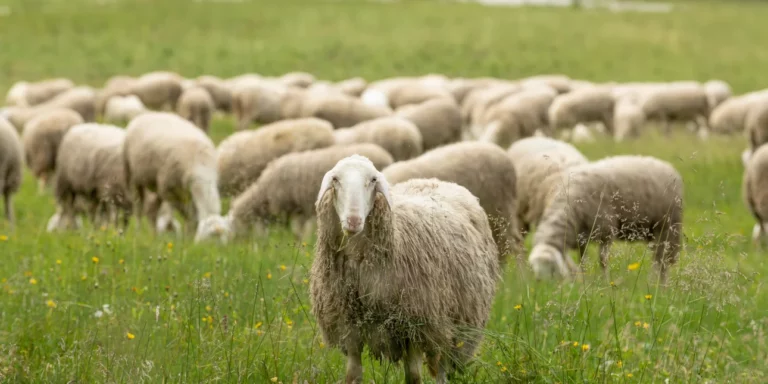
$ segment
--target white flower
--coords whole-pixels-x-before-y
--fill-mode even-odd
[[[96,318],[100,318],[102,317],[104,313],[100,310],[97,310],[94,314],[94,315]]]
[[[108,304],[104,304],[102,307],[103,311],[107,314],[112,314],[112,311],[110,309],[110,305]]]

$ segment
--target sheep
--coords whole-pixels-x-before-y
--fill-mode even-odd
[[[56,158],[55,195],[57,203],[60,209],[49,222],[49,231],[70,228],[75,219],[76,211],[75,199],[79,196],[88,204],[92,221],[96,224],[100,217],[118,219],[122,212],[122,228],[126,228],[130,217],[132,205],[127,193],[122,150],[127,133],[121,128],[110,125],[91,123],[75,125],[63,136]]]
[[[554,89],[559,94],[567,93],[571,91],[572,81],[568,76],[560,74],[546,74],[544,75],[537,75],[522,79],[518,82],[524,87],[529,88],[540,86],[545,86]]]
[[[15,218],[13,206],[11,199],[14,194],[19,190],[22,182],[22,164],[24,155],[21,140],[16,130],[7,120],[0,116],[0,192],[3,195],[5,215],[11,226],[15,227]]]
[[[104,116],[106,112],[106,106],[110,99],[114,97],[125,96],[131,95],[131,89],[137,80],[131,76],[119,75],[110,78],[97,93],[95,105],[96,113],[99,116]]]
[[[616,100],[614,104],[613,119],[613,132],[614,140],[619,142],[627,138],[633,138],[638,136],[645,122],[645,116],[640,106],[630,97],[623,97]]]
[[[18,82],[14,84],[8,92],[6,98],[6,104],[10,106],[31,107],[46,102],[58,95],[75,87],[75,85],[71,80],[64,78],[53,78],[35,82]]]
[[[522,90],[521,85],[514,83],[503,82],[494,84],[491,86],[480,88],[470,93],[465,99],[461,107],[462,120],[467,126],[476,124],[478,119],[491,107],[505,98]]]
[[[768,146],[761,146],[754,151],[750,156],[743,157],[745,168],[742,181],[742,194],[745,204],[757,221],[753,228],[752,239],[755,246],[761,245],[768,234]]]
[[[150,111],[148,110],[137,96],[133,95],[122,96],[116,95],[109,98],[106,103],[105,109],[103,112],[103,118],[105,122],[113,124],[124,124],[141,114],[145,113]]]
[[[768,142],[768,102],[762,101],[751,105],[745,117],[745,126],[751,151],[755,152],[757,148]]]
[[[305,95],[304,91],[285,87],[270,81],[259,80],[245,82],[235,87],[232,94],[232,109],[238,123],[237,130],[245,130],[252,121],[262,124],[270,124],[282,119],[303,117],[302,111]]]
[[[177,105],[177,113],[182,117],[188,120],[207,133],[209,130],[211,119],[216,107],[213,99],[205,88],[198,86],[192,86],[184,91],[179,98]]]
[[[304,117],[315,117],[323,119],[329,122],[336,128],[352,126],[362,122],[386,116],[392,115],[392,110],[387,107],[367,105],[359,99],[339,93],[332,92],[330,93],[307,93],[304,98],[302,106],[302,111],[301,115]]]
[[[23,145],[26,163],[38,181],[39,192],[43,192],[47,186],[48,182],[55,172],[57,155],[60,144],[66,132],[73,126],[84,123],[82,117],[77,113],[69,109],[52,109],[42,113],[25,124],[21,137]]]
[[[334,88],[338,89],[341,92],[354,97],[360,97],[365,90],[368,84],[362,77],[354,77],[344,80],[343,80],[334,84]]]
[[[167,107],[173,111],[177,110],[177,103],[182,91],[182,77],[175,73],[163,71],[158,71],[145,74],[136,79],[130,86],[130,93],[139,97],[144,105],[153,110],[161,110]]]
[[[737,133],[745,130],[745,123],[747,114],[753,105],[763,104],[768,102],[768,90],[761,90],[725,100],[715,108],[710,115],[709,120],[709,124],[713,132],[721,134],[728,134]]]
[[[728,83],[721,80],[711,80],[706,82],[703,86],[707,95],[709,107],[710,111],[728,99],[732,96],[732,92],[731,88]]]
[[[379,145],[390,153],[395,161],[407,160],[420,155],[423,151],[422,137],[418,127],[410,121],[400,117],[394,116],[380,118],[360,123],[351,128],[339,129],[333,132],[336,144],[343,144],[362,143],[367,142]]]
[[[76,87],[59,94],[46,102],[30,107],[7,107],[1,114],[9,120],[18,130],[22,130],[24,126],[28,121],[42,113],[54,109],[67,108],[79,113],[85,122],[91,122],[95,120],[95,102],[96,92],[90,87],[80,86],[82,87]]]
[[[557,93],[553,88],[541,87],[520,92],[506,98],[487,111],[487,115],[476,124],[474,134],[482,141],[493,143],[505,149],[518,139],[531,136],[540,128],[545,128],[548,134],[547,111]]]
[[[234,196],[245,190],[249,185],[257,180],[269,162],[288,153],[297,152],[327,147],[334,144],[333,128],[328,122],[315,118],[285,120],[264,126],[257,130],[251,130],[239,131],[223,140],[219,145],[217,150],[219,182],[220,193],[224,196]]]
[[[611,242],[615,240],[655,242],[655,252],[654,265],[659,272],[660,282],[665,285],[668,269],[676,262],[681,245],[683,212],[683,179],[671,164],[649,156],[613,156],[591,163],[569,168],[564,174],[558,173],[548,176],[557,180],[545,180],[541,183],[551,187],[546,193],[545,208],[537,227],[529,260],[537,278],[552,275],[568,276],[577,270],[574,261],[565,253],[570,249],[579,249],[582,264],[588,243],[597,241],[600,246],[600,265],[608,278],[607,265]]]
[[[260,227],[269,220],[286,218],[290,219],[294,235],[301,239],[307,239],[311,233],[316,193],[324,174],[340,160],[354,154],[366,156],[380,168],[388,167],[393,161],[392,156],[376,144],[364,143],[363,144],[341,145],[287,154],[269,163],[256,182],[252,184],[232,201],[227,217],[213,216],[201,222],[194,240],[199,242],[216,236],[221,242],[226,243],[236,237],[246,235],[253,226]]]
[[[139,116],[131,121],[126,128],[126,136],[123,148],[123,158],[125,165],[126,184],[134,196],[134,212],[139,216],[141,211],[137,207],[144,207],[145,190],[158,193],[158,203],[167,202],[191,225],[186,228],[194,230],[198,221],[212,215],[220,215],[221,205],[218,189],[217,158],[215,146],[206,134],[186,120],[174,114],[162,112],[151,112]],[[150,217],[151,222],[156,223],[156,218]]]
[[[390,92],[388,96],[390,106],[395,109],[405,105],[416,104],[420,104],[429,100],[445,98],[455,101],[453,97],[448,91],[441,87],[433,85],[428,85],[421,82],[414,82],[412,83],[405,83],[393,88]]]
[[[477,142],[461,142],[434,149],[414,159],[395,163],[383,170],[385,176],[393,184],[416,178],[436,178],[461,185],[478,197],[480,204],[488,215],[494,239],[499,251],[499,259],[505,263],[507,254],[516,253],[522,245],[517,223],[516,190],[516,174],[514,165],[504,150],[492,144]]]
[[[214,102],[216,109],[220,111],[227,112],[231,112],[232,96],[231,91],[224,80],[214,76],[205,75],[198,77],[195,81],[196,85],[201,87],[208,91]]]
[[[500,268],[495,257],[497,252],[485,214],[472,193],[457,184],[431,179],[413,180],[390,187],[387,180],[367,158],[352,156],[338,162],[323,178],[316,202],[318,232],[313,263],[310,272],[310,296],[311,308],[326,343],[341,350],[347,358],[346,377],[349,383],[362,383],[361,353],[366,344],[373,356],[396,362],[403,359],[406,383],[421,383],[422,354],[426,355],[430,371],[438,383],[445,383],[449,374],[462,367],[472,358],[482,339],[500,275]]]
[[[548,118],[551,131],[556,131],[561,128],[572,128],[579,123],[603,122],[608,132],[612,135],[614,131],[613,126],[614,111],[615,101],[610,87],[586,87],[558,96],[554,99],[548,110]]]
[[[303,88],[307,88],[313,84],[316,80],[314,75],[304,72],[289,72],[280,77],[279,81],[285,85],[291,87]]]
[[[487,78],[457,78],[453,79],[446,85],[446,89],[451,93],[458,104],[463,104],[466,97],[475,90],[487,87],[498,82],[498,79],[485,77]]]
[[[523,239],[532,227],[537,224],[545,207],[543,205],[544,192],[547,188],[541,183],[545,180],[554,181],[554,178],[548,178],[551,174],[559,173],[570,167],[588,163],[587,158],[572,145],[561,141],[546,137],[529,137],[517,141],[510,146],[506,153],[515,166],[516,182],[517,222]]]
[[[421,133],[422,138],[423,150],[426,151],[444,145],[460,141],[462,134],[462,124],[460,111],[458,106],[454,101],[441,98],[430,100],[418,105],[414,105],[399,109],[395,114],[408,120],[415,124]]]
[[[704,87],[697,83],[678,82],[653,87],[642,93],[640,104],[643,112],[647,120],[660,120],[665,134],[670,134],[670,121],[694,121],[700,130],[708,130],[707,125],[710,110],[708,97]]]

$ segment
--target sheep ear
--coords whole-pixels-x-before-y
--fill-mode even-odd
[[[380,171],[377,177],[377,181],[375,187],[375,192],[380,192],[385,198],[390,209],[392,208],[392,200],[389,191],[389,185],[384,175]]]
[[[328,171],[324,176],[324,177],[321,184],[316,203],[317,205],[322,200],[323,196],[331,186],[332,179],[333,175],[331,171]]]

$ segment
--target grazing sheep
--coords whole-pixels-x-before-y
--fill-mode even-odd
[[[192,86],[184,91],[180,97],[177,106],[178,108],[177,113],[183,118],[188,120],[207,133],[209,130],[211,120],[216,107],[213,99],[205,88],[198,86]]]
[[[1,116],[0,118],[0,193],[3,195],[5,215],[11,226],[15,226],[15,218],[14,211],[11,199],[13,194],[17,192],[21,186],[22,178],[23,149],[21,141],[17,132],[11,124]]]
[[[552,88],[540,87],[534,89],[526,90],[511,95],[488,110],[485,116],[478,120],[479,124],[474,126],[474,134],[481,141],[493,143],[503,148],[507,148],[515,141],[525,137],[533,136],[536,131],[542,128],[549,133],[548,126],[547,110],[557,94]]]
[[[108,79],[104,86],[97,93],[95,104],[96,114],[99,116],[103,116],[106,110],[106,106],[110,99],[114,97],[131,95],[131,89],[137,80],[131,76],[117,75]]]
[[[444,146],[430,151],[414,159],[394,163],[382,171],[391,184],[395,184],[416,178],[435,178],[461,185],[477,196],[481,205],[487,214],[499,252],[499,259],[504,262],[508,254],[517,252],[521,245],[517,222],[516,191],[516,174],[514,165],[504,150],[492,144],[477,142],[462,142]]]
[[[661,121],[663,130],[667,135],[670,131],[670,121],[694,121],[700,130],[707,130],[707,120],[709,116],[709,101],[704,87],[697,83],[681,82],[675,82],[653,87],[642,93],[640,105],[647,120],[652,121]]]
[[[135,194],[134,211],[139,216],[141,211],[137,208],[144,206],[145,194],[147,190],[158,194],[158,203],[167,202],[191,225],[187,228],[193,230],[199,221],[211,215],[220,215],[221,206],[218,189],[217,158],[215,146],[206,134],[183,118],[171,113],[153,112],[141,115],[130,122],[126,128],[126,136],[123,151],[125,164],[126,186]],[[156,223],[156,218],[150,217],[151,222]]]
[[[82,117],[77,113],[69,109],[52,109],[42,113],[28,122],[25,126],[21,136],[27,165],[38,180],[39,192],[43,192],[56,169],[56,158],[61,141],[67,131],[73,126],[84,123]]]
[[[307,88],[312,85],[316,81],[315,76],[309,73],[303,72],[289,72],[280,77],[279,81],[285,85],[291,87],[303,88]]]
[[[122,228],[127,227],[131,212],[132,205],[127,193],[122,150],[126,135],[124,130],[115,126],[92,123],[75,125],[63,136],[56,159],[55,195],[59,209],[49,222],[49,231],[71,228],[76,216],[76,198],[80,197],[88,204],[92,222],[97,225],[99,218],[112,219],[116,225],[122,212]]]
[[[444,145],[460,141],[462,133],[462,124],[460,111],[458,106],[454,101],[441,98],[440,99],[430,100],[418,105],[413,105],[400,109],[395,114],[410,121],[416,125],[421,133],[423,146],[423,150],[426,151]]]
[[[615,102],[611,89],[607,87],[591,87],[589,88],[583,88],[559,96],[555,98],[548,110],[548,118],[551,130],[554,132],[561,128],[572,128],[579,123],[603,122],[608,132],[612,135],[614,131],[613,127],[614,111],[614,106]]]
[[[746,117],[753,105],[768,104],[768,90],[761,90],[725,100],[715,108],[710,115],[709,123],[713,132],[721,134],[730,134],[742,132],[746,129]]]
[[[301,239],[307,239],[311,233],[317,189],[320,185],[324,174],[343,158],[356,154],[368,157],[379,167],[384,168],[393,162],[392,156],[376,144],[365,143],[349,145],[338,145],[325,148],[287,154],[269,163],[256,182],[233,200],[226,217],[212,216],[202,222],[195,237],[195,241],[201,241],[215,236],[225,243],[235,237],[247,234],[252,226],[260,226],[271,219],[290,219],[294,234]]]
[[[762,146],[744,159],[743,157],[745,167],[742,184],[742,196],[747,207],[757,221],[753,229],[752,238],[754,245],[759,246],[763,244],[768,233],[768,146]]]
[[[500,81],[494,78],[454,78],[446,85],[446,89],[451,93],[458,104],[463,105],[464,101],[469,94],[478,89],[488,87]]]
[[[219,188],[222,196],[234,196],[240,193],[257,180],[269,162],[286,154],[327,147],[334,144],[333,128],[328,122],[315,118],[285,120],[264,126],[257,130],[246,130],[237,132],[223,140],[217,148],[218,158]]]
[[[303,116],[302,109],[306,92],[276,84],[270,81],[261,80],[245,82],[234,88],[232,95],[232,109],[238,123],[237,130],[247,129],[250,122],[256,122],[260,124],[269,124],[287,118],[297,118]]]
[[[468,95],[461,107],[462,119],[467,126],[480,124],[479,120],[485,113],[489,109],[499,102],[511,95],[518,93],[523,89],[519,84],[513,83],[509,83],[503,82],[485,88],[481,88]]]
[[[558,180],[549,176],[563,171],[571,167],[588,163],[587,159],[572,145],[555,139],[544,137],[529,137],[516,142],[509,147],[507,154],[514,164],[516,177],[517,222],[520,229],[522,238],[537,224],[544,210],[544,200],[548,186],[543,184],[544,181],[554,182]]]
[[[176,73],[163,71],[157,71],[145,74],[136,79],[130,86],[130,93],[139,97],[144,105],[153,110],[160,110],[167,108],[173,111],[177,110],[177,104],[183,89],[182,84],[183,78]]]
[[[138,116],[149,111],[137,96],[133,95],[121,96],[117,95],[109,98],[106,103],[105,109],[103,113],[104,121],[113,124],[124,124]]]
[[[704,88],[707,95],[709,107],[710,111],[728,99],[732,96],[732,92],[731,88],[728,83],[721,80],[710,80],[703,84]]]
[[[195,82],[199,86],[208,91],[214,102],[216,109],[225,112],[231,112],[232,94],[230,89],[227,85],[225,81],[217,77],[205,75],[197,78]]]
[[[420,104],[426,101],[443,98],[455,101],[453,97],[448,91],[441,87],[422,83],[415,82],[413,83],[406,83],[392,89],[388,96],[390,106],[394,109],[407,105],[416,104]]]
[[[448,375],[461,368],[472,358],[482,339],[500,275],[495,247],[485,213],[469,190],[456,184],[432,179],[413,180],[390,187],[387,180],[367,158],[353,156],[340,161],[323,178],[316,204],[318,231],[314,260],[310,273],[310,289],[311,307],[326,343],[339,349],[347,356],[346,382],[362,383],[361,353],[366,344],[373,356],[397,362],[403,359],[406,383],[421,383],[422,354],[426,355],[430,371],[439,383],[446,383]]]
[[[668,268],[676,262],[681,244],[683,211],[682,201],[683,187],[682,178],[673,165],[649,156],[614,156],[584,165],[569,168],[566,172],[549,175],[557,181],[544,180],[543,184],[551,187],[546,193],[546,207],[537,227],[529,260],[537,277],[548,275],[568,276],[577,269],[567,253],[568,249],[579,249],[582,263],[589,242],[597,242],[600,246],[600,264],[606,276],[610,246],[613,240],[655,242],[655,253],[654,264],[660,272],[660,282],[665,283]]]
[[[361,77],[353,77],[339,82],[333,85],[335,88],[341,92],[350,96],[356,97],[360,97],[365,90],[368,84],[367,84],[366,80]]]
[[[645,116],[640,106],[630,97],[623,97],[616,100],[614,106],[613,119],[613,134],[615,141],[619,142],[627,138],[634,138],[638,136],[645,122]]]
[[[745,119],[745,126],[751,150],[755,152],[757,148],[768,142],[768,102],[764,101],[752,104],[747,112]]]
[[[96,92],[92,87],[80,86],[71,89],[60,94],[45,103],[36,105],[35,109],[39,111],[55,108],[69,108],[79,113],[85,122],[91,122],[95,121],[95,110]]]
[[[379,145],[390,153],[395,161],[407,160],[420,155],[423,151],[422,137],[418,127],[410,121],[398,116],[380,118],[360,123],[351,128],[339,129],[333,132],[336,144],[369,143],[373,143]]]
[[[519,80],[521,85],[527,88],[531,88],[541,86],[552,88],[560,94],[567,93],[571,91],[572,80],[568,76],[560,74],[547,74],[543,75],[537,75]]]
[[[75,85],[71,80],[64,78],[53,78],[35,82],[25,82],[23,81],[15,83],[9,90],[6,97],[6,104],[10,106],[31,107],[46,102],[58,95],[75,87]]]
[[[304,98],[302,108],[302,117],[315,117],[320,118],[329,122],[336,128],[345,127],[350,127],[362,122],[386,116],[392,115],[392,110],[387,107],[373,106],[365,104],[359,99],[339,93],[334,92],[330,93],[307,93]]]

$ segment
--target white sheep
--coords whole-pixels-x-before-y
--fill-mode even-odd
[[[591,163],[569,168],[566,172],[550,175],[556,182],[544,180],[543,184],[549,188],[544,199],[546,207],[537,227],[529,260],[537,277],[556,275],[566,277],[577,271],[575,265],[566,252],[570,249],[579,249],[582,263],[589,243],[600,244],[600,264],[606,276],[611,243],[615,240],[649,242],[655,242],[654,266],[659,270],[661,283],[666,283],[666,270],[676,262],[681,245],[683,210],[682,204],[683,185],[682,178],[671,164],[649,156],[613,156]]]
[[[755,150],[753,154],[745,159],[743,157],[745,168],[742,183],[742,196],[747,207],[757,221],[753,228],[752,238],[754,245],[762,245],[766,236],[768,236],[768,146],[761,146]]]
[[[278,80],[285,85],[291,87],[303,88],[307,88],[313,84],[316,80],[314,75],[306,72],[295,72],[290,72],[283,75]]]
[[[177,104],[177,113],[182,117],[188,120],[207,133],[209,130],[211,120],[216,107],[213,99],[207,90],[200,86],[192,86],[182,92]]]
[[[710,112],[708,95],[703,86],[694,82],[673,82],[651,88],[643,92],[639,102],[647,121],[660,121],[665,134],[670,133],[670,122],[674,121],[689,122],[695,122],[699,130],[708,130],[708,120]]]
[[[345,127],[350,127],[362,122],[378,118],[392,115],[392,110],[388,107],[384,107],[367,105],[359,99],[337,92],[322,93],[316,92],[309,92],[304,95],[301,107],[301,117],[315,117],[320,118],[329,122],[336,128]]]
[[[730,98],[724,101],[715,108],[710,115],[709,124],[713,132],[720,134],[730,134],[742,132],[746,129],[746,117],[752,106],[761,104],[768,103],[768,90],[761,90]]]
[[[142,75],[129,85],[129,93],[138,96],[144,105],[153,110],[161,110],[167,107],[174,112],[177,108],[177,103],[183,89],[182,85],[183,77],[173,72],[161,71],[156,71]]]
[[[25,107],[34,106],[45,102],[62,93],[75,87],[74,81],[64,78],[53,78],[35,82],[27,82],[23,81],[15,83],[9,90],[6,97],[6,105]]]
[[[426,355],[429,366],[438,383],[446,383],[448,375],[471,360],[482,339],[500,275],[497,252],[485,214],[474,195],[459,185],[434,179],[416,179],[390,187],[386,179],[367,158],[352,156],[340,161],[323,177],[316,203],[318,234],[310,277],[311,307],[326,343],[340,349],[347,357],[346,376],[348,382],[362,383],[361,356],[366,345],[374,356],[396,362],[403,360],[406,383],[421,383],[422,355]]]
[[[550,129],[554,132],[562,128],[572,128],[579,123],[585,123],[602,122],[610,134],[614,133],[613,125],[615,101],[610,87],[586,87],[556,97],[552,103],[548,110],[548,117]]]
[[[207,90],[214,102],[216,109],[225,112],[231,111],[232,95],[231,90],[227,85],[225,81],[215,76],[204,75],[199,77],[195,80],[195,84]]]
[[[17,132],[11,124],[1,116],[0,118],[0,193],[3,195],[5,215],[11,226],[15,226],[15,218],[13,206],[11,199],[14,194],[19,190],[22,182],[22,167],[24,155],[21,141]]]
[[[84,123],[82,117],[77,113],[69,109],[52,109],[42,113],[28,122],[24,127],[21,137],[24,149],[26,163],[38,181],[39,192],[43,192],[56,169],[56,160],[60,143],[68,130],[73,126]]]
[[[728,99],[732,96],[732,92],[731,88],[729,84],[721,80],[710,80],[703,84],[708,99],[709,107],[710,111]]]
[[[422,136],[417,126],[410,121],[402,117],[396,116],[384,117],[360,123],[350,128],[338,129],[333,132],[333,134],[336,144],[369,143],[373,143],[379,145],[392,155],[395,161],[407,160],[420,155],[423,151],[423,143]]]
[[[123,149],[127,187],[135,194],[134,211],[138,216],[141,212],[139,208],[144,206],[145,194],[146,190],[158,193],[158,203],[167,202],[191,224],[188,228],[193,230],[199,221],[209,216],[220,214],[221,206],[218,189],[217,158],[215,146],[206,134],[186,120],[174,114],[161,112],[153,112],[141,115],[131,121],[126,128],[126,136]],[[155,224],[156,218],[149,217]]]
[[[753,152],[759,147],[768,142],[768,98],[764,101],[755,103],[749,106],[745,119],[745,127],[750,147]]]
[[[479,140],[496,144],[505,149],[515,141],[521,138],[533,136],[536,131],[543,128],[548,135],[547,110],[558,93],[553,89],[546,86],[522,91],[509,96],[489,109],[483,117],[478,120],[478,124],[474,126],[474,134]]]
[[[138,97],[134,95],[128,95],[124,96],[116,95],[108,98],[103,114],[105,122],[113,124],[124,124],[141,114],[149,112],[149,109],[147,109]]]
[[[346,79],[336,83],[333,85],[337,90],[350,96],[360,97],[367,87],[367,81],[361,77],[351,77],[353,78]]]
[[[416,125],[421,133],[422,138],[423,150],[426,151],[444,145],[460,141],[462,133],[462,124],[459,106],[452,100],[441,98],[430,100],[418,105],[410,105],[397,110],[395,114],[410,121]]]
[[[622,141],[626,138],[635,138],[639,135],[645,123],[645,116],[641,108],[632,97],[622,97],[617,99],[614,105],[613,120],[613,132],[614,140],[618,142]]]

